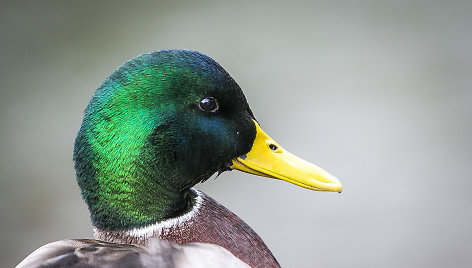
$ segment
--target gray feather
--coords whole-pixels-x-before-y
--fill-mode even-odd
[[[31,254],[16,267],[21,268],[27,267],[50,268],[70,267],[73,268],[90,268],[94,267],[113,268],[131,267],[142,268],[148,267],[171,268],[198,267],[249,267],[248,265],[237,258],[227,250],[216,245],[201,243],[194,243],[182,245],[158,239],[152,239],[147,247],[138,246],[127,244],[110,243],[96,240],[84,239],[73,239],[69,240],[63,240],[50,243],[38,249]]]

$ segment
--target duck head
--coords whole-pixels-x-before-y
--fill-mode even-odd
[[[75,142],[74,157],[77,180],[83,197],[90,209],[93,226],[110,230],[119,230],[140,227],[180,215],[190,210],[194,203],[194,192],[189,189],[196,184],[207,179],[214,173],[234,169],[258,175],[285,180],[303,187],[314,190],[340,192],[342,187],[338,180],[321,169],[289,153],[263,132],[252,113],[240,87],[221,66],[209,57],[195,51],[177,50],[169,50],[143,54],[125,63],[109,76],[96,91],[85,111],[83,122]]]

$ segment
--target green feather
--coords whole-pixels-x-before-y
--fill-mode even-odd
[[[141,55],[125,63],[109,76],[97,90],[86,109],[83,122],[75,143],[74,158],[78,183],[89,208],[94,226],[110,230],[135,228],[180,215],[188,211],[193,205],[193,194],[189,189],[198,182],[208,179],[214,172],[226,170],[232,159],[248,152],[255,137],[255,128],[252,122],[253,115],[239,86],[220,65],[210,58],[197,52],[181,50],[167,50]],[[206,112],[198,109],[198,102],[204,97],[212,97],[218,100],[219,108],[217,112]]]

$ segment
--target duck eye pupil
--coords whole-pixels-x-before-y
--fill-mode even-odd
[[[204,111],[215,111],[219,108],[218,107],[217,103],[215,99],[211,97],[205,97],[207,98],[203,98],[199,103],[199,108]]]
[[[270,144],[269,147],[272,151],[275,151],[279,148],[274,144]]]

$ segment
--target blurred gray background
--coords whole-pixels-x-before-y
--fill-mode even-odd
[[[244,90],[253,111],[267,133],[292,152],[319,165],[339,178],[344,186],[343,194],[312,192],[281,181],[270,180],[233,171],[197,186],[240,216],[261,235],[283,267],[471,267],[472,241],[471,177],[472,171],[472,1],[330,1],[302,2],[223,2],[99,1],[60,1],[2,2],[0,10],[0,210],[0,258],[2,267],[14,266],[36,248],[48,242],[66,238],[88,238],[92,235],[87,208],[80,197],[72,165],[72,147],[86,104],[103,79],[125,61],[141,53],[168,48],[194,49],[213,57],[231,74]]]

